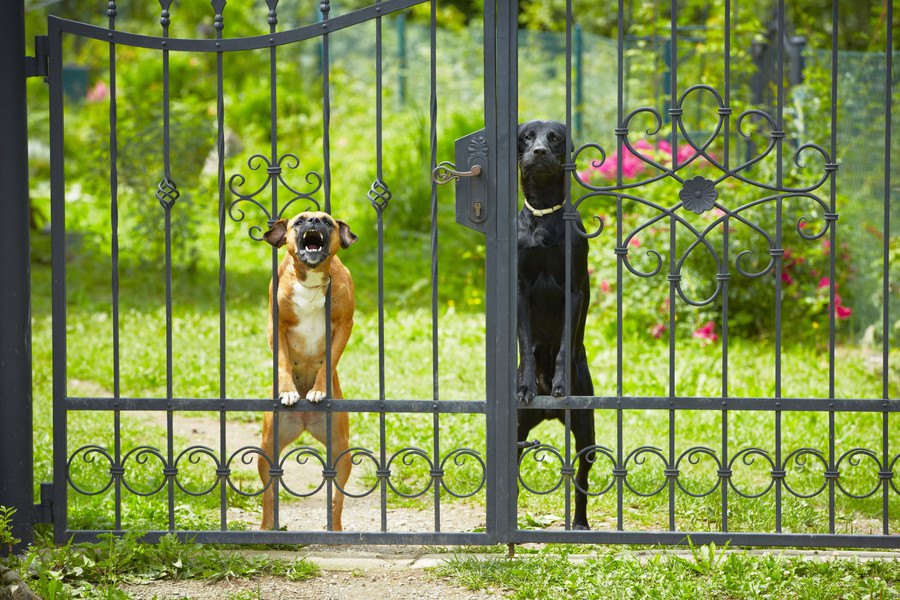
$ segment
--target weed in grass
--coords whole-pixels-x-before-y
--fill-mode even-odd
[[[141,543],[141,533],[129,532],[122,536],[102,535],[97,543],[68,544],[58,547],[44,539],[17,563],[20,571],[28,578],[29,586],[44,599],[80,597],[101,598],[128,598],[117,589],[123,584],[145,583],[158,580],[201,579],[212,581],[247,578],[259,575],[275,575],[294,581],[301,581],[318,575],[319,568],[307,560],[288,561],[274,560],[264,556],[251,556],[189,541],[181,542],[173,535],[165,535],[155,544]]]
[[[12,531],[12,516],[16,513],[16,509],[12,507],[8,507],[0,505],[0,548],[6,547],[11,554],[13,547],[22,540],[13,536]]]
[[[686,559],[659,553],[642,561],[629,554],[604,554],[580,564],[571,563],[566,557],[542,555],[514,560],[497,559],[488,561],[470,557],[458,556],[435,569],[435,573],[470,589],[487,589],[499,586],[513,599],[600,598],[680,598],[703,599],[734,598],[896,598],[900,584],[900,565],[895,561],[873,561],[839,560],[823,562],[774,554],[760,556],[727,552],[713,546],[692,547],[692,558]]]

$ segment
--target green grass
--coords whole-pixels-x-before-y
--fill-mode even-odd
[[[163,536],[157,544],[147,544],[139,542],[140,532],[129,532],[120,537],[105,535],[96,543],[87,543],[57,547],[39,537],[38,543],[22,556],[8,559],[10,567],[20,572],[32,590],[46,600],[59,600],[73,598],[130,598],[120,587],[124,584],[147,584],[161,580],[202,579],[209,581],[219,581],[225,579],[245,579],[265,575],[277,576],[292,581],[302,581],[318,576],[321,570],[313,563],[304,559],[292,561],[271,558],[265,555],[230,552],[219,547],[178,540],[174,535]]]
[[[900,587],[900,566],[894,561],[861,561],[850,559],[821,562],[773,553],[763,556],[726,552],[712,545],[693,548],[690,557],[660,554],[640,560],[628,554],[600,551],[582,564],[572,564],[565,555],[541,555],[512,560],[504,559],[481,560],[461,555],[434,570],[436,575],[449,578],[471,590],[498,589],[512,599],[603,598],[685,598],[696,599],[745,598],[896,598]]]

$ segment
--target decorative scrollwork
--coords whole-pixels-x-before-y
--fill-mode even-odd
[[[322,466],[323,478],[315,488],[305,493],[296,491],[289,486],[285,480],[283,475],[280,476],[280,488],[292,496],[304,498],[313,496],[323,488],[326,482],[324,475],[326,467],[326,461],[316,449],[308,446],[300,446],[292,449],[282,456],[279,462],[279,469],[283,472],[286,465],[289,461],[293,461],[299,465],[307,465],[310,459],[314,459]]]
[[[715,451],[707,447],[697,446],[689,449],[682,453],[675,462],[675,469],[678,470],[682,462],[685,458],[689,464],[696,465],[700,463],[704,456],[712,459],[716,463],[717,471],[721,471],[721,463]],[[717,490],[721,482],[720,478],[717,477],[712,487],[705,491],[697,492],[693,492],[687,489],[682,483],[679,477],[674,477],[675,481],[679,488],[687,495],[697,498],[708,496]]]
[[[645,464],[647,456],[652,456],[658,458],[662,463],[665,472],[669,470],[669,465],[667,459],[659,448],[648,446],[642,446],[634,450],[627,455],[623,465],[626,470],[631,462],[637,465]],[[668,486],[668,477],[666,477],[658,487],[649,492],[643,492],[633,487],[627,476],[624,479],[625,486],[632,492],[641,497],[650,497],[658,494]]]
[[[849,497],[856,499],[862,499],[867,498],[875,494],[881,487],[883,480],[879,477],[882,471],[882,464],[875,452],[867,449],[856,448],[848,451],[841,455],[835,463],[835,471],[839,473],[841,469],[842,462],[846,461],[852,467],[858,467],[861,463],[864,456],[872,461],[876,468],[875,474],[876,478],[876,482],[875,486],[871,491],[860,494],[855,494],[843,486],[839,477],[835,477],[835,483],[837,488],[843,493]]]
[[[728,470],[730,474],[733,470],[735,463],[740,459],[743,464],[749,467],[754,464],[756,457],[759,457],[767,461],[770,471],[774,471],[776,466],[774,461],[767,451],[759,448],[752,447],[743,449],[734,455],[728,464]],[[729,485],[733,491],[743,498],[751,499],[760,498],[769,492],[775,484],[775,478],[770,478],[767,485],[761,492],[755,493],[750,493],[742,491],[735,485],[733,476],[729,476]]]
[[[164,176],[157,185],[156,197],[161,205],[166,210],[170,210],[180,196],[180,192],[177,188],[176,183],[168,176]]]
[[[580,464],[580,461],[586,461],[590,463],[596,463],[598,455],[606,457],[612,466],[613,474],[609,481],[606,485],[595,491],[585,490],[578,485],[577,478],[573,480],[575,489],[589,496],[600,496],[612,489],[615,484],[616,459],[611,449],[598,445],[592,445],[584,448],[578,452],[574,458],[573,463]]]
[[[255,460],[262,460],[266,462],[271,471],[275,465],[272,458],[259,447],[251,446],[245,446],[234,451],[229,457],[225,463],[225,467],[230,470],[236,458],[242,464],[248,466],[252,464]],[[261,495],[272,485],[275,477],[270,477],[268,481],[257,491],[247,492],[236,486],[229,476],[227,480],[230,489],[239,495],[245,497],[252,497]]]
[[[255,154],[248,159],[248,167],[255,171],[265,166],[267,177],[259,187],[251,192],[245,193],[239,190],[246,182],[246,178],[240,174],[235,174],[230,177],[228,184],[230,192],[238,198],[229,205],[228,214],[234,222],[241,222],[245,217],[244,211],[236,205],[242,202],[249,202],[263,212],[269,225],[282,218],[285,214],[287,209],[297,201],[304,200],[309,202],[308,210],[315,209],[320,211],[320,204],[312,197],[322,187],[322,177],[317,173],[312,171],[305,174],[305,180],[310,189],[302,193],[287,183],[282,175],[284,167],[292,170],[300,168],[300,160],[296,155],[288,153],[283,155],[274,163],[261,154]],[[279,208],[270,212],[256,197],[272,186],[273,192],[279,185],[293,195]],[[257,241],[262,241],[262,228],[255,224],[248,231],[251,238]]]
[[[385,182],[379,178],[373,182],[367,194],[368,199],[375,210],[379,212],[383,212],[392,198],[392,194]]]
[[[399,459],[402,464],[406,466],[412,466],[416,460],[422,460],[427,464],[430,473],[434,470],[434,466],[429,456],[423,450],[416,448],[408,447],[402,449],[394,454],[387,462],[386,469],[390,474],[392,465]],[[424,488],[416,492],[403,492],[395,486],[389,474],[387,479],[387,486],[397,495],[408,499],[420,497],[426,493],[431,487],[433,483],[433,479],[429,477]]]
[[[486,481],[486,465],[482,457],[477,451],[467,448],[461,448],[448,453],[441,461],[439,471],[433,472],[433,476],[440,479],[440,483],[444,490],[454,497],[459,498],[467,498],[473,496],[483,489]],[[481,474],[478,484],[475,488],[467,492],[459,492],[452,489],[448,484],[445,475],[448,463],[452,461],[455,466],[462,468],[470,458],[475,460],[480,468]]]
[[[379,469],[379,462],[375,455],[371,450],[357,447],[353,447],[346,450],[337,455],[334,460],[334,465],[338,464],[342,460],[350,460],[354,466],[358,466],[363,463],[363,459],[367,459],[376,467],[376,473]],[[333,482],[335,486],[340,492],[349,497],[355,498],[359,498],[367,496],[373,493],[379,486],[377,479],[370,488],[358,493],[353,493],[346,490],[336,481]]]
[[[566,461],[560,452],[553,446],[546,444],[539,444],[525,449],[519,458],[518,465],[518,479],[523,488],[534,494],[541,495],[546,495],[554,492],[563,484],[565,477],[562,473],[562,469],[566,467]],[[531,457],[536,464],[542,464],[546,461],[548,456],[556,459],[560,463],[559,478],[547,490],[538,490],[532,487],[524,480],[522,472],[522,466],[523,462],[527,457]]]
[[[148,497],[156,494],[164,488],[167,482],[169,469],[166,459],[157,448],[149,446],[138,446],[126,453],[122,459],[121,464],[123,470],[121,476],[122,485],[129,491],[135,495]],[[159,460],[162,466],[160,472],[163,476],[159,484],[147,491],[141,491],[130,485],[126,476],[126,466],[132,457],[137,464],[142,465],[147,464],[148,460],[153,457]]]
[[[783,462],[784,476],[782,484],[785,489],[791,494],[799,498],[811,498],[820,494],[827,486],[827,480],[824,476],[828,474],[828,462],[822,452],[816,449],[810,448],[800,448],[789,453]],[[791,487],[788,482],[786,468],[792,461],[795,466],[801,469],[805,469],[810,457],[815,459],[823,465],[823,480],[821,486],[814,491],[806,494],[799,492]],[[776,477],[775,472],[772,477]]]
[[[174,462],[176,471],[182,458],[187,457],[189,463],[194,464],[199,464],[204,457],[211,459],[216,468],[217,474],[220,466],[219,460],[214,450],[205,446],[191,446],[180,453],[176,458]],[[205,495],[213,491],[220,483],[218,475],[210,486],[200,491],[194,491],[186,488],[176,476],[175,479],[176,484],[181,491],[188,495],[197,497]]]
[[[79,448],[70,456],[67,462],[67,468],[66,477],[69,485],[79,493],[88,496],[100,495],[107,491],[113,483],[115,477],[113,474],[115,460],[104,447],[96,445],[87,445]],[[78,486],[72,479],[73,463],[79,456],[85,464],[92,464],[97,456],[105,458],[109,464],[109,471],[110,475],[106,483],[96,490],[87,490]]]
[[[654,277],[664,269],[663,253],[653,249],[642,250],[655,262],[650,269],[638,268],[630,261],[629,250],[639,233],[662,221],[670,228],[684,229],[695,239],[674,261],[675,268],[668,275],[681,299],[693,307],[709,306],[719,295],[730,274],[718,251],[707,239],[713,231],[739,224],[759,235],[769,248],[770,258],[761,270],[746,265],[752,251],[740,250],[735,253],[734,267],[743,277],[758,278],[772,272],[782,249],[776,245],[774,237],[740,213],[765,203],[795,199],[805,199],[812,202],[817,214],[823,215],[824,225],[813,234],[804,230],[809,217],[803,216],[797,221],[796,232],[801,239],[811,241],[823,237],[838,216],[831,212],[825,201],[814,192],[823,186],[837,167],[826,150],[814,143],[801,144],[793,153],[793,162],[800,169],[807,169],[806,157],[812,155],[821,160],[822,172],[812,183],[793,187],[782,183],[775,185],[754,179],[746,174],[748,169],[771,154],[785,136],[772,116],[762,110],[748,109],[736,117],[736,131],[749,140],[754,134],[746,129],[746,121],[751,118],[758,124],[768,128],[768,142],[760,152],[739,165],[726,167],[708,149],[723,133],[732,115],[732,108],[725,105],[721,94],[710,85],[695,85],[684,91],[669,111],[673,126],[687,145],[689,155],[676,154],[673,148],[671,165],[656,159],[629,138],[633,120],[649,115],[651,122],[644,134],[653,137],[661,131],[664,121],[659,111],[651,107],[637,108],[628,113],[615,131],[622,148],[651,170],[650,174],[640,180],[606,185],[594,185],[576,170],[572,172],[575,181],[588,192],[572,202],[576,210],[589,199],[600,198],[633,202],[651,209],[658,213],[625,234],[615,251],[630,274],[644,278]],[[714,290],[706,298],[692,298],[686,293],[681,281],[685,262],[700,247],[717,264]],[[697,142],[682,120],[685,102],[697,94],[707,94],[715,100],[717,112],[716,126],[705,140]],[[662,206],[636,195],[635,190],[666,178],[680,183],[679,202],[669,206]],[[769,195],[737,207],[729,207],[720,194],[720,184],[731,178],[763,191]],[[607,152],[599,143],[589,142],[574,150],[573,161],[577,162],[583,153],[601,156],[589,162],[597,170],[607,162]],[[712,179],[701,175],[686,177],[682,173],[698,160],[720,172]],[[707,226],[699,230],[686,218],[685,211],[702,215],[715,208],[717,217]],[[595,217],[601,225],[599,229],[590,233],[574,228],[577,234],[592,239],[602,231],[602,219]]]

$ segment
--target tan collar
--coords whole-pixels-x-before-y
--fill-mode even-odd
[[[563,207],[563,204],[561,203],[549,208],[541,209],[537,209],[532,206],[528,203],[526,198],[524,202],[526,207],[530,210],[535,217],[541,217],[545,215],[550,214],[559,210]]]

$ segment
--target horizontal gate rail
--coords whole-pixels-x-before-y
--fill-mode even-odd
[[[262,35],[239,38],[205,39],[165,38],[117,31],[53,16],[48,17],[50,32],[60,31],[92,39],[134,47],[181,52],[230,52],[275,47],[315,38],[397,12],[428,1],[429,0],[385,0],[384,2],[332,18],[325,22],[309,25],[286,31]]]
[[[189,540],[199,543],[260,544],[373,544],[396,545],[400,544],[419,545],[483,545],[496,542],[487,533],[405,532],[348,532],[270,531],[241,531],[179,530],[171,532],[158,530],[144,533],[141,537],[143,541],[157,543],[164,535],[174,535],[183,540]],[[95,542],[110,532],[101,530],[81,530],[66,533],[75,543],[88,542]]]
[[[229,398],[225,400],[210,398],[103,398],[65,398],[64,406],[67,411],[101,411],[105,410],[140,411],[236,411],[272,411],[273,401],[269,399],[241,399]],[[485,401],[443,400],[438,401],[394,399],[382,401],[378,400],[361,400],[343,399],[329,401],[329,407],[306,402],[302,402],[290,407],[279,406],[279,412],[327,412],[376,413],[384,411],[398,413],[474,414],[484,414],[486,406]]]
[[[661,396],[637,397],[621,396],[600,397],[570,396],[562,400],[548,396],[537,396],[531,404],[519,404],[519,409],[597,409],[612,410],[619,409],[676,410],[715,410],[765,411],[864,412],[893,413],[900,412],[900,400],[870,399],[796,398],[702,397]]]

